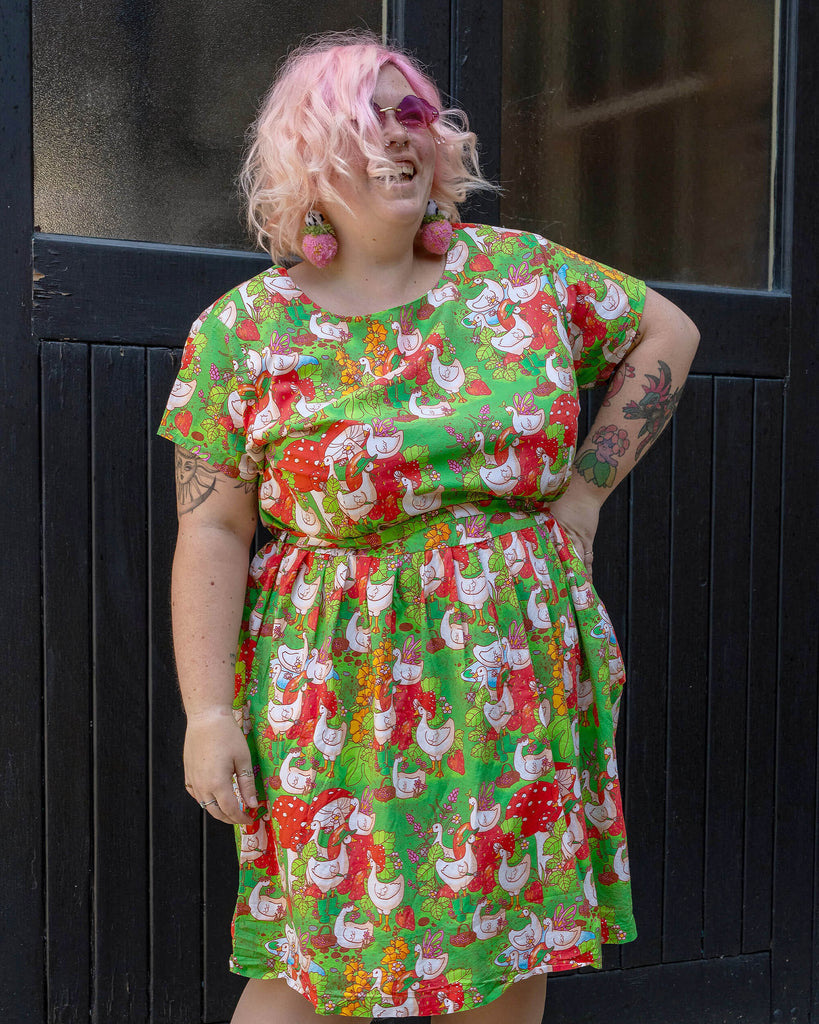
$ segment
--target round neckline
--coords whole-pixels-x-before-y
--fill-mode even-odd
[[[302,305],[312,307],[320,313],[335,318],[339,321],[351,323],[383,318],[395,312],[415,305],[425,300],[430,291],[440,287],[444,284],[447,273],[447,259],[449,248],[444,256],[444,262],[441,274],[435,283],[425,290],[417,297],[406,302],[379,310],[360,314],[340,314],[321,306],[299,287],[298,283],[290,276],[290,268],[278,267],[279,273],[288,278],[298,292],[298,298],[294,301],[299,301]],[[457,231],[453,231],[453,237],[450,249],[454,243]]]

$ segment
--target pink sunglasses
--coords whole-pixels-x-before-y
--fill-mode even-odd
[[[420,97],[410,94],[402,99],[398,105],[383,108],[379,108],[373,100],[372,108],[381,125],[385,124],[385,112],[392,110],[398,122],[407,130],[417,130],[431,126],[439,118],[439,111],[429,103]]]

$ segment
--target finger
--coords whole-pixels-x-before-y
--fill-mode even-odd
[[[217,789],[215,794],[218,798],[218,803],[220,811],[224,815],[226,820],[233,824],[250,824],[253,820],[250,815],[246,814],[237,797],[234,780],[231,779],[230,790]]]
[[[230,814],[230,811],[223,808],[220,800],[214,796],[205,801],[200,801],[200,807],[208,814],[215,819],[229,825],[240,823],[234,821]],[[205,806],[201,806],[204,802]]]
[[[253,808],[258,806],[254,774],[250,763],[246,765],[237,765],[236,778],[240,797],[245,806]]]

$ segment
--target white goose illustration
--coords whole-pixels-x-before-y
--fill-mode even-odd
[[[423,494],[416,494],[413,482],[408,478],[400,474],[396,478],[405,488],[405,492],[401,499],[402,507],[407,515],[412,516],[421,514],[436,510],[441,507],[441,498],[444,488],[440,483],[433,491]]]

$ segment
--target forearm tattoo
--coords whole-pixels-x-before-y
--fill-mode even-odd
[[[584,479],[600,487],[613,487],[619,459],[629,449],[630,443],[628,431],[613,424],[597,429],[592,438],[593,448],[584,452],[575,462],[575,469]]]
[[[192,511],[201,505],[215,491],[217,470],[208,465],[194,454],[177,445],[175,452],[175,473],[178,513],[181,515]]]
[[[658,375],[646,374],[647,384],[642,384],[644,395],[639,401],[630,401],[623,408],[624,416],[628,419],[640,419],[645,420],[637,436],[643,439],[636,449],[635,462],[651,446],[665,427],[677,408],[682,392],[682,387],[672,393],[671,388],[672,383],[670,367],[660,359],[658,363]]]

